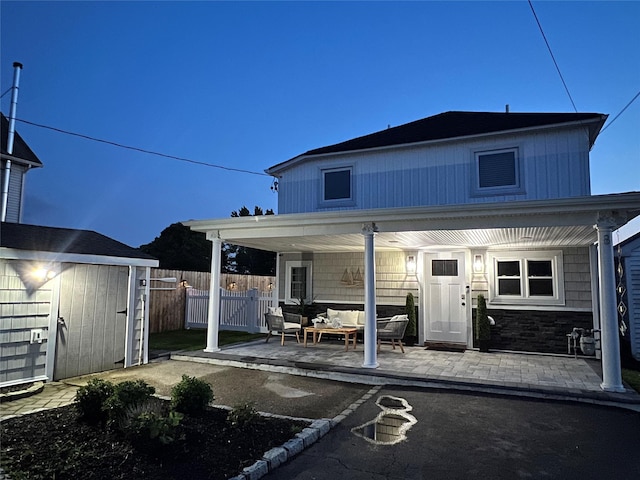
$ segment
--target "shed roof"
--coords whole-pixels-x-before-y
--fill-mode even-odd
[[[49,252],[73,254],[156,260],[155,258],[137,249],[128,246],[111,238],[93,231],[23,224],[3,222],[0,225],[0,247],[26,251]]]
[[[286,164],[298,159],[319,155],[418,143],[430,141],[450,139],[517,130],[567,124],[585,124],[589,132],[589,146],[592,146],[608,115],[597,113],[521,113],[450,111],[408,123],[335,144],[310,150],[294,158],[269,168],[266,173],[274,173]]]
[[[41,167],[44,165],[22,138],[16,130],[14,138],[13,152],[10,156],[13,161],[13,159],[22,160],[34,167]],[[7,145],[8,139],[9,121],[4,114],[0,113],[1,118],[0,133],[1,153],[3,157],[8,155]]]

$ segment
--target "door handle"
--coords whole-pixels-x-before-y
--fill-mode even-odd
[[[464,306],[467,304],[464,302],[462,302],[461,305]]]

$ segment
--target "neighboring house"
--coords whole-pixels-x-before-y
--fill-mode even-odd
[[[149,295],[150,267],[158,267],[158,261],[146,254],[93,231],[57,228],[13,223],[0,223],[0,387],[38,380],[56,380],[148,362],[148,307],[145,302]]]
[[[638,361],[640,361],[640,232],[618,244],[620,249],[619,264],[616,277],[618,281],[618,302],[622,325],[622,330],[624,341],[628,341],[630,345],[631,355]]]
[[[364,309],[366,313],[364,367],[377,367],[374,316],[399,312],[409,291],[419,300],[419,341],[474,346],[473,306],[479,293],[486,295],[490,315],[494,318],[492,348],[534,352],[565,353],[571,328],[602,328],[603,389],[622,390],[618,353],[615,292],[611,232],[640,213],[640,192],[590,196],[589,152],[608,116],[595,113],[516,113],[448,112],[330,146],[309,151],[265,170],[278,180],[278,216],[194,221],[184,222],[194,230],[205,232],[214,245],[214,275],[222,241],[278,252],[279,302],[294,305],[300,296],[319,305]],[[208,351],[217,349],[216,292],[212,291]]]
[[[23,214],[24,190],[26,173],[32,168],[37,168],[43,166],[40,160],[17,132],[15,132],[13,150],[10,156],[7,151],[7,146],[9,126],[9,121],[4,115],[0,113],[0,134],[1,145],[0,158],[2,166],[2,178],[0,185],[5,186],[5,180],[7,160],[9,160],[11,165],[7,196],[6,221],[11,222],[18,223],[22,221]]]

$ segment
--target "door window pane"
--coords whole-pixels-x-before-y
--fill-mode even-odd
[[[447,260],[432,260],[432,276],[458,276],[458,260],[454,259]]]

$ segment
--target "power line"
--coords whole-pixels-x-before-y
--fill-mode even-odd
[[[3,98],[7,93],[13,89],[13,87],[8,88],[4,93],[1,94],[3,95],[0,95],[0,98]]]
[[[68,131],[54,127],[39,124],[25,120],[16,118],[17,121],[34,126],[47,129],[61,133],[78,137],[88,140],[102,143],[139,152],[158,156],[166,158],[190,163],[224,170],[255,175],[266,176],[271,176],[265,173],[230,167],[199,161],[183,157],[180,157],[162,153],[131,146],[93,137],[86,135]]]
[[[640,91],[638,91],[638,92],[612,120],[602,129],[600,133],[604,132],[631,104],[640,96]]]
[[[550,45],[542,28],[541,24],[539,20],[532,4],[531,0],[528,0],[529,5],[534,16],[540,31],[550,54],[554,64],[563,84],[567,94],[573,106],[575,112],[578,113],[575,103],[571,95],[567,85],[561,72],[557,62],[551,49]]]

